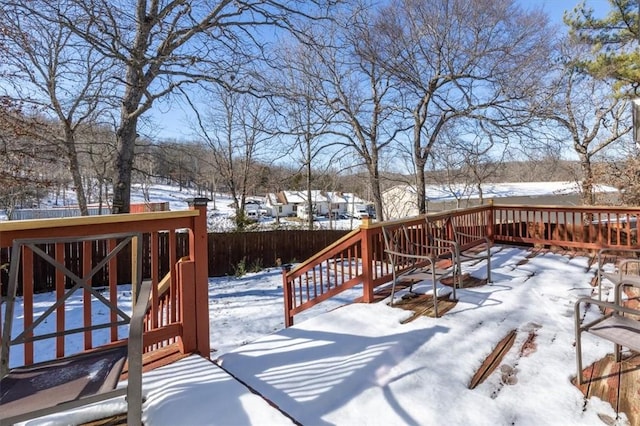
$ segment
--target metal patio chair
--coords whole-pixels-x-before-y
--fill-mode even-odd
[[[140,234],[125,234],[121,233],[77,238],[48,238],[15,240],[12,251],[0,356],[0,425],[7,425],[109,399],[126,394],[128,425],[141,425],[142,407],[142,384],[143,320],[150,300],[151,282],[141,280],[142,243]],[[67,284],[62,296],[13,338],[12,332],[19,274],[27,265],[21,265],[21,255],[28,250],[66,277]],[[128,324],[128,339],[49,361],[13,368],[9,367],[10,347],[48,339],[59,339],[74,334]],[[113,301],[106,298],[89,284],[92,277],[128,245],[132,245],[132,259],[135,275],[132,279],[132,314],[128,315]],[[77,290],[102,302],[116,315],[116,321],[82,326],[49,333],[39,334],[37,327],[47,321],[56,322],[56,313],[65,306],[65,301]],[[81,277],[70,270],[64,262],[48,254],[43,248],[45,244],[87,242],[97,240],[113,240],[120,241],[90,271]],[[120,388],[116,388],[125,363],[128,363],[128,385]]]
[[[410,227],[403,225],[390,225],[382,228],[386,254],[391,265],[393,278],[390,304],[393,305],[395,296],[396,285],[399,280],[411,281],[409,292],[412,292],[415,283],[425,280],[431,280],[433,295],[435,316],[438,317],[437,294],[437,281],[451,275],[454,281],[452,293],[454,299],[456,299],[456,269],[454,263],[448,268],[441,268],[437,266],[442,260],[453,259],[453,247],[447,242],[440,241],[425,233],[424,228]]]
[[[446,239],[444,240],[451,244],[453,248],[457,271],[458,284],[461,288],[463,275],[462,268],[462,264],[467,262],[472,263],[486,262],[487,266],[487,272],[486,277],[487,283],[492,282],[491,273],[491,253],[492,241],[487,235],[479,235],[463,232],[464,225],[458,224],[455,217],[451,216],[445,219],[445,229],[450,229],[449,238],[454,237],[450,240]],[[477,246],[484,246],[482,251],[476,251]],[[426,222],[430,223],[428,217]]]
[[[621,347],[625,347],[640,353],[640,311],[624,306],[621,295],[622,289],[626,286],[640,288],[640,282],[633,280],[629,281],[623,279],[615,286],[615,301],[612,303],[589,297],[580,298],[575,304],[574,312],[576,348],[577,382],[580,386],[584,381],[582,375],[582,333],[587,332],[614,343],[614,351],[616,363],[621,361]],[[581,306],[589,304],[600,308],[600,314],[598,318],[585,324],[580,323],[582,316]]]
[[[640,255],[640,249],[603,248],[599,250],[597,255],[598,261],[597,279],[598,291],[598,299],[602,301],[602,280],[607,279],[613,283],[614,287],[624,280],[629,281],[635,281],[640,283],[640,258],[632,258],[629,256],[636,256]],[[615,254],[621,253],[629,257],[620,261],[614,271],[605,271],[604,266],[607,252]]]

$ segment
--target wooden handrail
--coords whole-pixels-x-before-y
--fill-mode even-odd
[[[176,211],[111,215],[103,215],[41,219],[6,221],[0,222],[0,232],[6,232],[37,229],[48,229],[58,227],[75,227],[83,225],[100,225],[161,220],[192,217],[196,217],[200,214],[195,210],[186,210],[182,211]]]

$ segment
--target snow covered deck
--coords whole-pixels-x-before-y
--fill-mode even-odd
[[[595,398],[587,398],[574,386],[575,364],[573,305],[576,298],[591,294],[594,270],[588,257],[555,254],[542,251],[532,258],[529,250],[501,246],[493,255],[494,284],[460,290],[458,304],[441,318],[420,317],[409,323],[401,324],[412,312],[391,308],[382,303],[370,305],[351,305],[308,320],[294,327],[263,338],[222,356],[219,361],[224,368],[236,375],[302,424],[488,424],[571,425],[602,424],[602,418],[617,419],[618,403],[612,406]],[[474,374],[501,339],[515,328],[515,342],[496,371],[474,389],[468,389]],[[605,357],[613,348],[606,342],[586,337],[585,355],[588,365]],[[637,368],[628,372],[640,378]],[[638,418],[632,417],[628,424],[637,424]],[[475,271],[474,275],[482,276],[484,271]],[[524,345],[533,333],[535,339]]]
[[[228,425],[300,424],[309,425],[353,424],[364,425],[509,425],[617,425],[638,424],[638,397],[620,392],[611,387],[602,388],[602,381],[594,381],[588,398],[574,385],[575,363],[573,304],[577,298],[592,294],[595,269],[589,257],[499,246],[493,250],[493,284],[459,289],[458,303],[441,318],[421,316],[403,324],[413,312],[389,307],[386,303],[352,304],[314,316],[288,328],[282,328],[222,353],[215,363],[193,356],[144,374],[144,387],[148,397],[144,412],[145,425],[193,424]],[[262,287],[270,278],[259,275],[243,281],[237,298],[232,293],[210,287],[212,330],[228,324],[230,338],[244,327],[271,327],[267,318],[248,315],[248,302],[262,300],[261,312],[282,307],[276,305],[278,288]],[[471,390],[471,379],[493,349],[511,330],[515,330],[513,343],[495,371]],[[609,343],[586,334],[583,341],[585,366],[606,358],[613,348]],[[639,382],[638,356],[623,363],[623,374]],[[605,371],[603,380],[615,384],[617,378]],[[466,270],[481,277],[483,271]],[[596,312],[588,309],[585,320]],[[612,404],[603,400],[608,397],[617,401]]]

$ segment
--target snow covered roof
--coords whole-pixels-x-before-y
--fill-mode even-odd
[[[347,199],[344,197],[342,193],[329,191],[325,193],[327,198],[330,202],[335,204],[340,203],[347,203]]]
[[[299,191],[282,191],[283,194],[287,204],[297,204],[304,203],[306,200]]]
[[[368,204],[369,202],[357,196],[356,194],[352,193],[342,193],[343,196],[349,204]]]

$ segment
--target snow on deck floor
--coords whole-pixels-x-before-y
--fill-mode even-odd
[[[143,393],[146,398],[143,408],[143,423],[148,426],[190,426],[213,425],[235,426],[246,425],[293,425],[292,421],[262,398],[252,392],[217,365],[197,355],[193,355],[171,364],[143,374]],[[109,417],[126,411],[127,407],[123,396],[112,400],[25,422],[26,425],[75,425]]]
[[[265,337],[222,355],[218,360],[223,367],[268,398],[302,425],[532,425],[603,425],[600,415],[616,419],[616,413],[610,405],[594,398],[585,401],[581,392],[570,381],[575,374],[573,304],[577,298],[591,294],[590,280],[593,276],[587,257],[572,257],[549,253],[535,257],[520,265],[529,252],[518,248],[506,248],[492,256],[493,284],[458,291],[459,303],[441,318],[421,317],[404,325],[399,323],[412,312],[391,308],[384,303],[349,305],[321,315]],[[471,378],[495,345],[512,329],[518,330],[515,344],[497,371],[474,390],[468,388]],[[585,365],[601,358],[612,349],[609,343],[586,335]],[[519,350],[531,332],[536,334],[534,350],[522,355]],[[624,415],[614,424],[627,424]],[[479,269],[474,275],[484,276]]]
[[[586,401],[570,380],[575,374],[573,304],[577,298],[592,293],[590,283],[594,272],[587,257],[573,257],[547,253],[523,262],[529,253],[526,249],[505,247],[492,255],[493,284],[458,291],[459,303],[441,318],[421,317],[407,324],[400,324],[411,312],[389,307],[385,303],[348,305],[316,316],[260,338],[222,353],[216,362],[303,425],[515,425],[519,426],[568,425],[603,425],[601,418],[617,419],[612,406],[593,397]],[[227,426],[292,424],[291,420],[218,366],[198,356],[193,356],[144,374],[144,393],[147,397],[143,415],[144,425],[216,425]],[[266,321],[273,330],[282,320],[282,304],[277,287],[263,278],[243,281],[243,290],[211,286],[212,326],[226,333],[211,340],[225,342],[237,335],[248,336]],[[500,339],[513,329],[519,330],[514,345],[501,364],[511,373],[506,381],[501,367],[476,389],[467,389],[472,376]],[[126,405],[122,399],[50,417],[51,422],[35,421],[29,424],[76,424],[126,411]],[[584,361],[587,366],[613,350],[609,343],[586,334],[583,339]],[[523,357],[517,354],[531,331],[536,333],[535,350]],[[265,318],[247,315],[247,309],[254,306],[254,298],[260,301]],[[481,263],[476,270],[464,270],[478,277],[486,275]],[[608,424],[628,425],[624,416]],[[430,284],[414,289],[429,291]],[[585,320],[589,320],[595,311],[592,307]],[[219,326],[223,317],[228,325]]]
[[[146,410],[143,419],[145,424],[154,426],[171,425],[208,425],[212,424],[225,425],[291,425],[292,421],[267,403],[263,398],[254,394],[215,364],[198,356],[194,355],[169,365],[144,374],[144,387],[147,398],[146,404],[153,406],[153,410]]]

